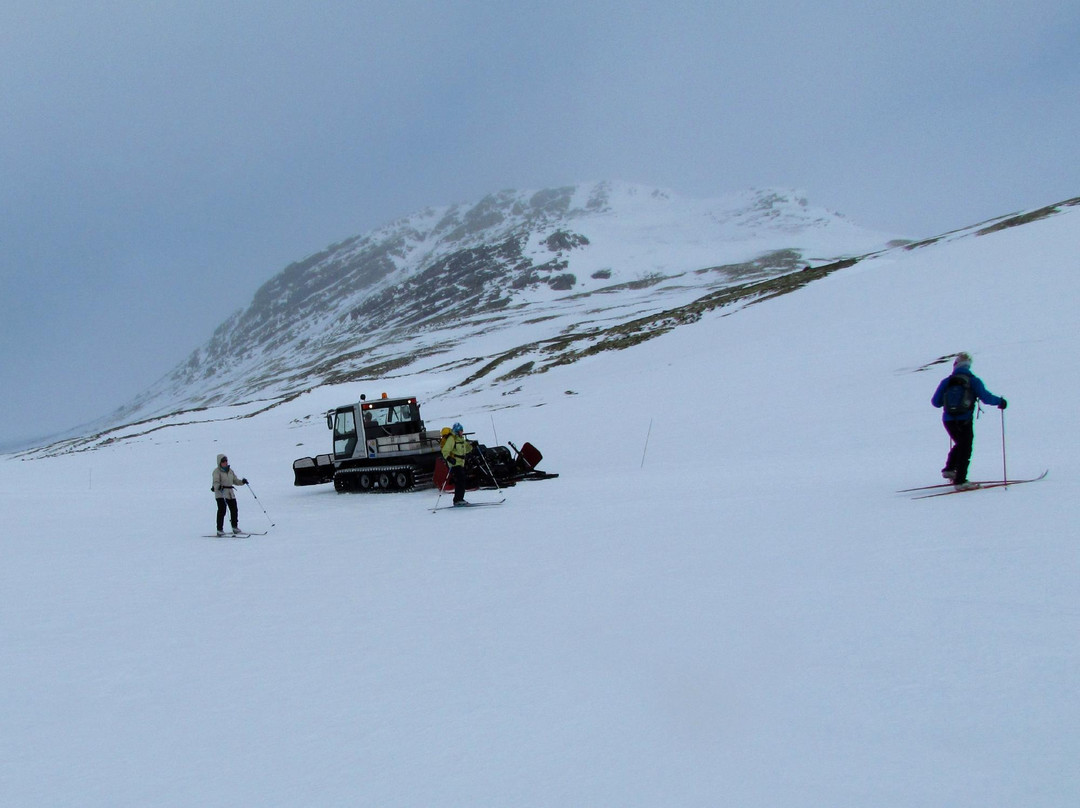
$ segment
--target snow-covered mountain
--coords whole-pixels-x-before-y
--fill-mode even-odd
[[[260,288],[249,306],[224,322],[205,345],[114,418],[114,422],[184,409],[287,396],[323,384],[441,368],[455,345],[476,343],[475,361],[460,366],[456,384],[477,382],[476,370],[489,365],[484,375],[535,372],[573,358],[607,336],[657,333],[657,324],[641,320],[716,292],[885,248],[890,236],[861,229],[839,215],[813,207],[795,191],[752,191],[706,201],[682,199],[668,192],[632,185],[605,182],[533,192],[504,191],[474,203],[425,210],[364,235],[353,237],[286,268]]]

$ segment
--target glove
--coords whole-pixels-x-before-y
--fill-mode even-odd
[[[1007,401],[1003,398],[1002,398],[998,406],[999,410],[1005,410],[1007,407]]]
[[[247,485],[248,484],[248,480],[245,478],[241,480],[241,484],[243,485]]]

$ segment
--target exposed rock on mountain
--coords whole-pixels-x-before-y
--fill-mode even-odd
[[[814,208],[794,192],[753,191],[717,200],[686,200],[658,190],[629,185],[598,183],[536,192],[502,191],[477,202],[423,211],[369,233],[346,240],[287,267],[258,290],[251,304],[218,327],[209,341],[123,412],[129,419],[177,409],[283,396],[322,384],[440,367],[438,356],[451,346],[486,334],[472,367],[460,367],[460,384],[475,384],[509,358],[519,359],[518,372],[540,372],[554,364],[572,360],[591,346],[623,347],[617,342],[642,338],[679,320],[657,316],[734,286],[765,280],[883,247],[889,237],[859,229],[839,215]]]

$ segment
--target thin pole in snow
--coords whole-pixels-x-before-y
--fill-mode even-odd
[[[653,423],[653,419],[650,419],[649,425],[647,433],[643,450],[643,454],[640,466],[640,468],[643,468],[649,440]]]

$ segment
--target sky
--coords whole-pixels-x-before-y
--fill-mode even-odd
[[[926,236],[1080,194],[1074,135],[1080,126],[1080,9],[1074,2],[869,4],[847,0],[751,2],[394,2],[66,2],[8,0],[0,9],[0,270],[3,318],[0,334],[0,446],[91,422],[131,399],[188,356],[231,313],[246,306],[259,286],[295,260],[427,206],[466,202],[505,188],[536,189],[597,180],[640,182],[701,199],[753,187],[799,188],[812,203],[844,214],[860,225],[903,236]]]

